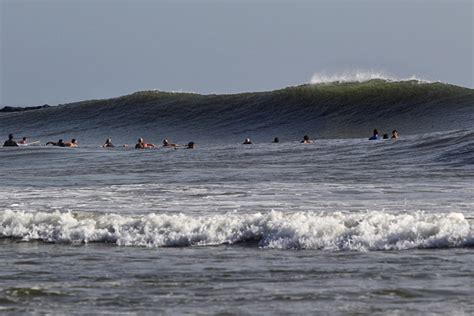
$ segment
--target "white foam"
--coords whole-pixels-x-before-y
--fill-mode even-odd
[[[276,212],[246,214],[232,213],[210,216],[197,216],[158,214],[152,214],[144,216],[126,216],[114,214],[73,213],[69,212],[33,212],[8,210],[0,212],[0,238],[17,238],[25,241],[36,240],[59,243],[71,243],[108,242],[123,246],[143,246],[148,247],[234,244],[242,242],[256,242],[259,246],[267,248],[294,249],[353,250],[363,251],[372,250],[396,250],[416,248],[461,247],[474,246],[474,238],[470,224],[461,213],[437,214],[428,214],[421,212],[402,214],[390,214],[382,212],[352,213],[330,213],[298,212],[294,213]]]
[[[325,72],[316,73],[311,77],[310,83],[314,84],[331,83],[340,82],[338,83],[357,82],[365,82],[371,80],[378,79],[392,82],[405,81],[416,81],[422,83],[427,83],[432,82],[425,79],[422,79],[414,75],[407,78],[397,78],[380,71],[373,71],[355,70],[353,71],[346,71],[341,73],[329,74]]]

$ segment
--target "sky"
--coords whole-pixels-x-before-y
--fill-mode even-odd
[[[89,99],[109,98],[143,90],[181,91],[203,93],[230,93],[271,90],[306,83],[319,78],[335,78],[362,73],[370,76],[379,73],[394,78],[419,78],[450,83],[473,88],[473,22],[474,0],[393,1],[383,0],[346,1],[216,0],[166,0],[161,1],[129,0],[0,0],[0,106],[26,106],[64,103]]]

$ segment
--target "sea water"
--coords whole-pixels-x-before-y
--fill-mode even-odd
[[[105,149],[91,143],[75,148],[38,147],[4,148],[0,149],[0,263],[0,312],[29,313],[87,314],[91,313],[254,314],[335,314],[358,313],[393,314],[474,314],[474,236],[473,229],[474,207],[474,132],[463,130],[405,136],[397,140],[369,141],[365,138],[316,140],[313,144],[301,144],[295,139],[281,139],[280,143],[261,142],[246,146],[236,142],[198,143],[196,149],[168,148],[141,150],[120,147]]]

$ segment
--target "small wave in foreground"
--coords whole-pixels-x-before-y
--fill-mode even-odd
[[[125,216],[114,214],[73,213],[69,212],[30,212],[5,210],[0,215],[0,237],[5,238],[13,238],[28,241],[36,240],[55,243],[113,243],[120,246],[166,247],[208,246],[230,244],[257,245],[264,248],[289,249],[306,249],[335,251],[342,250],[362,251],[385,250],[400,250],[418,248],[449,248],[474,246],[474,238],[471,226],[467,219],[461,213],[437,214],[429,214],[421,212],[402,214],[391,214],[380,212],[356,213],[352,214],[336,213],[329,214],[308,212],[286,213],[273,211],[266,213],[242,214],[232,213],[210,216],[197,216],[157,214],[142,216]]]

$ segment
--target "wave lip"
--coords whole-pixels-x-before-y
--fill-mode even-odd
[[[332,74],[328,74],[324,72],[318,73],[313,74],[310,81],[311,84],[341,83],[360,83],[369,81],[374,80],[381,80],[389,82],[393,82],[414,81],[421,83],[432,83],[432,81],[420,78],[414,75],[407,78],[401,79],[388,75],[383,72],[375,71],[365,71],[357,70],[355,71],[348,71],[340,73]]]
[[[24,241],[37,240],[54,243],[114,243],[120,246],[169,247],[205,246],[231,244],[254,243],[263,248],[344,251],[400,250],[418,248],[450,248],[474,246],[474,236],[469,222],[460,213],[438,214],[428,214],[421,212],[401,214],[389,214],[382,212],[352,213],[333,213],[329,214],[309,212],[286,213],[274,211],[266,213],[243,214],[233,213],[211,216],[197,216],[157,214],[142,216],[125,216],[114,214],[43,212],[30,212],[5,210],[0,215],[0,237],[20,239]]]

